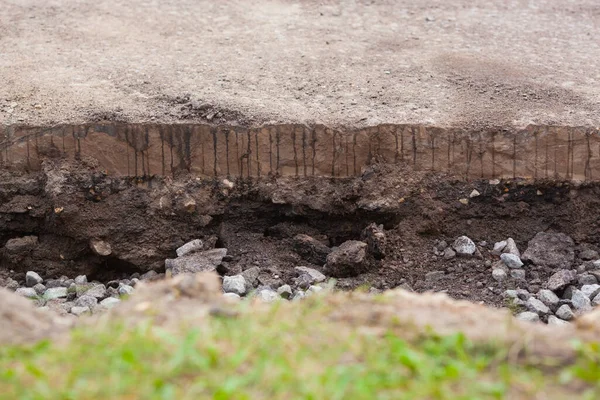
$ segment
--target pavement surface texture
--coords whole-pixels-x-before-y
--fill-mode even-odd
[[[600,125],[600,5],[598,1],[513,0],[509,1],[457,0],[374,1],[204,0],[79,0],[0,0],[0,124],[47,125],[109,120],[164,123],[191,122],[255,126],[267,123],[300,123],[352,127],[370,126],[385,123],[467,128],[518,127],[529,125],[596,126]]]

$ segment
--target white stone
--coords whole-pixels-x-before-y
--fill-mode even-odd
[[[507,277],[507,275],[505,271],[501,269],[495,269],[492,271],[492,275],[495,280],[499,282],[504,281]]]
[[[523,263],[519,257],[513,254],[505,253],[504,253],[500,255],[501,259],[507,267],[514,269],[517,269],[523,267]]]
[[[203,244],[202,240],[198,239],[196,239],[186,243],[180,247],[176,249],[176,253],[178,257],[181,257],[187,254],[193,253],[194,252],[201,251],[203,248]]]
[[[241,296],[245,294],[247,289],[246,279],[241,275],[236,275],[234,276],[225,276],[223,279],[223,291],[226,293],[234,293]]]
[[[461,236],[455,240],[452,246],[458,255],[474,255],[477,249],[475,243],[471,239],[466,236]]]
[[[522,321],[533,322],[537,322],[541,319],[537,313],[526,311],[516,315],[516,318]]]
[[[558,326],[563,325],[569,325],[570,323],[556,317],[557,316],[550,315],[548,318],[548,325]]]
[[[269,289],[263,289],[258,292],[257,296],[261,301],[269,303],[275,301],[279,298],[278,294],[274,291]]]
[[[592,299],[596,297],[600,291],[600,285],[598,284],[592,284],[588,285],[582,285],[581,290],[588,298]]]
[[[33,271],[27,271],[25,279],[27,288],[28,287],[32,287],[38,284],[43,283],[43,279],[40,276],[40,275]]]

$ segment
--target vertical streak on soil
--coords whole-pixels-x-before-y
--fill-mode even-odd
[[[473,149],[473,146],[470,134],[466,136],[466,144],[467,148],[466,155],[466,162],[465,179],[468,180],[469,178],[470,169],[471,165]]]
[[[538,131],[536,130],[534,134],[535,144],[535,152],[534,171],[534,178],[537,179],[538,177],[537,168],[538,170]]]
[[[252,153],[251,144],[251,133],[249,128],[246,132],[247,134],[247,151],[246,155],[247,161],[247,177],[250,178],[251,176],[251,157]]]
[[[353,134],[353,165],[354,175],[358,174],[357,173],[356,164],[356,147],[357,143],[356,134],[357,136],[356,130]]]
[[[516,177],[516,134],[513,134],[513,151],[512,155],[513,161],[513,179],[517,178]]]
[[[172,127],[170,127],[169,130],[169,140],[170,160],[170,168],[172,177],[175,177],[174,161],[173,154],[173,145],[174,147],[173,139],[174,135],[173,134],[174,132]]]
[[[344,135],[345,143],[345,155],[346,161],[345,159],[346,169],[346,176],[350,176],[349,167],[349,143],[347,131]]]
[[[307,175],[306,155],[306,130],[303,126],[302,131],[302,147],[303,167],[303,174],[305,178]]]
[[[576,142],[573,138],[573,134],[571,130],[569,132],[569,140],[571,144],[570,148],[571,152],[571,178],[570,176],[571,180],[574,176],[574,149]]]
[[[212,136],[213,140],[213,173],[216,178],[217,175],[217,151],[218,139],[217,135],[216,128],[212,128],[211,131]]]
[[[29,138],[27,138],[26,141],[27,162],[26,163],[29,170],[31,169],[30,160],[30,153]]]
[[[276,174],[279,175],[280,173],[280,129],[278,126],[276,129]]]
[[[336,177],[335,176],[335,131],[333,131],[332,138],[333,142],[332,149],[332,167],[331,172],[332,170],[332,176]],[[327,132],[327,127],[326,130]]]
[[[398,130],[398,126],[395,126],[394,132],[395,140],[395,155],[394,160],[395,164],[398,164],[399,160],[399,149]]]
[[[401,160],[403,163],[404,159],[404,136],[403,134],[405,129],[403,127],[400,132],[400,141],[401,139],[400,148],[400,154]]]
[[[131,176],[130,169],[130,164],[129,145],[129,126],[126,126],[125,129],[126,148],[127,162],[127,175],[130,176]]]
[[[430,136],[431,140],[432,157],[431,162],[431,170],[434,171],[435,171],[435,139],[433,131]]]
[[[414,126],[412,129],[412,139],[413,159],[413,165],[416,166],[417,158],[417,150],[416,133],[416,129]]]
[[[273,172],[272,152],[273,145],[272,130],[273,129],[269,128],[269,174],[272,174]]]
[[[545,145],[545,177],[547,180],[548,176],[549,156],[549,151],[548,134],[547,129],[545,129],[546,133],[545,138],[546,138]]]
[[[224,136],[225,134],[226,154],[226,170],[227,178],[230,178],[230,174],[229,155],[229,135],[230,131],[229,129],[225,129]]]
[[[295,176],[298,177],[299,173],[298,158],[296,144],[296,127],[294,126],[291,131],[291,135],[293,147],[294,160],[295,168]]]
[[[149,128],[150,127],[146,126],[145,131],[145,137],[146,151],[146,155],[147,169],[146,167],[147,175],[149,176],[151,175],[150,166],[150,162],[149,157],[150,159],[150,154],[149,150],[150,146]]]
[[[164,129],[161,125],[161,127],[159,127],[159,133],[161,141],[161,155],[162,171],[162,175],[165,176],[165,171],[166,167],[165,163],[164,144]]]
[[[566,170],[566,174],[565,178],[568,179],[570,178],[571,169],[570,171],[571,163],[571,149],[572,143],[571,138],[571,134],[569,131],[568,135],[567,144],[567,153]]]
[[[62,152],[63,158],[66,154],[65,141],[65,134],[66,134],[64,126],[63,127],[61,130],[62,140]]]
[[[259,129],[256,129],[255,132],[255,143],[256,153],[257,171],[257,175],[259,179],[261,176],[261,164],[259,154],[259,144],[258,139]]]
[[[587,155],[585,166],[584,177],[586,181],[592,179],[592,175],[590,166],[591,164],[591,160],[592,154],[590,142],[590,132],[586,132]]]
[[[478,138],[479,136],[479,154],[478,154],[480,162],[480,178],[483,179],[484,177],[484,170],[483,159],[485,152],[484,141],[481,132],[480,132]]]
[[[447,135],[447,172],[450,172],[451,168],[451,151],[452,145],[451,140],[449,135]]]
[[[312,172],[311,172],[314,177],[315,174],[315,168],[316,148],[316,144],[317,140],[316,127],[311,130],[312,139],[311,137],[312,157]]]
[[[558,169],[557,160],[557,141],[556,139],[557,133],[555,133],[554,140],[554,178],[558,178]]]
[[[239,153],[240,148],[239,139],[239,133],[237,128],[234,128],[234,131],[236,139],[236,162],[238,170],[239,178],[243,177],[243,165],[242,160]]]

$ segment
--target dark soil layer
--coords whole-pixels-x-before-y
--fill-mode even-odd
[[[259,180],[213,181],[183,178],[174,181],[167,178],[120,178],[108,176],[93,165],[55,160],[44,164],[42,173],[20,175],[4,172],[0,176],[0,278],[9,276],[22,281],[26,270],[34,270],[45,278],[86,274],[93,279],[106,280],[124,277],[133,272],[164,269],[164,259],[175,256],[175,248],[196,237],[228,249],[228,259],[218,270],[223,274],[234,274],[258,265],[262,284],[288,283],[295,277],[294,266],[304,265],[323,270],[322,265],[312,265],[294,251],[294,235],[308,234],[328,246],[336,246],[347,240],[360,239],[362,230],[372,222],[384,225],[387,243],[386,256],[380,260],[371,259],[369,272],[356,277],[338,279],[338,288],[349,289],[364,285],[383,290],[405,284],[418,291],[445,290],[452,296],[501,305],[501,290],[519,286],[534,289],[552,275],[553,269],[529,266],[527,282],[516,282],[509,279],[500,284],[492,279],[491,266],[498,258],[490,253],[494,242],[513,237],[523,252],[532,236],[541,231],[564,232],[572,237],[578,245],[599,249],[600,183],[525,182],[516,180],[499,182],[477,181],[468,182],[446,175],[413,172],[403,166],[373,165],[359,177],[343,179],[315,178],[275,178]],[[480,257],[446,260],[433,252],[439,240],[452,241],[463,234],[479,244]],[[112,254],[105,256],[93,254],[90,240],[101,240],[110,244]],[[5,246],[8,240],[30,235],[37,236],[38,242],[17,246]],[[439,279],[426,279],[426,274],[433,271],[445,271]],[[475,188],[481,195],[468,197]]]

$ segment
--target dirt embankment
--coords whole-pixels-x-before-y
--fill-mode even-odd
[[[497,283],[491,276],[491,265],[499,259],[491,251],[492,243],[513,237],[521,250],[538,231],[559,231],[570,235],[578,245],[598,247],[597,222],[600,187],[594,183],[575,185],[570,183],[510,181],[466,181],[441,174],[412,171],[406,166],[374,164],[356,178],[272,178],[260,180],[202,180],[195,178],[119,178],[108,176],[93,165],[53,160],[46,162],[40,173],[19,175],[3,173],[0,189],[2,226],[0,233],[2,243],[1,274],[22,280],[26,270],[34,270],[45,278],[86,274],[92,279],[109,280],[148,270],[164,271],[164,260],[175,256],[175,249],[191,239],[199,238],[218,247],[226,247],[229,254],[221,273],[232,275],[252,267],[259,267],[265,280],[290,281],[296,274],[294,267],[302,265],[322,270],[323,265],[298,251],[296,235],[307,234],[329,247],[362,237],[364,229],[372,223],[383,225],[387,244],[385,257],[371,260],[366,272],[358,276],[339,278],[338,287],[351,288],[366,284],[383,290],[405,284],[416,290],[445,290],[454,297],[504,304],[500,292],[513,282]],[[433,248],[443,240],[449,243],[465,234],[478,243],[482,257],[446,259]],[[552,267],[532,266],[527,284],[532,292],[554,272]],[[99,240],[109,244],[110,251],[99,254],[91,245]],[[442,280],[426,276],[433,271],[443,271]]]

